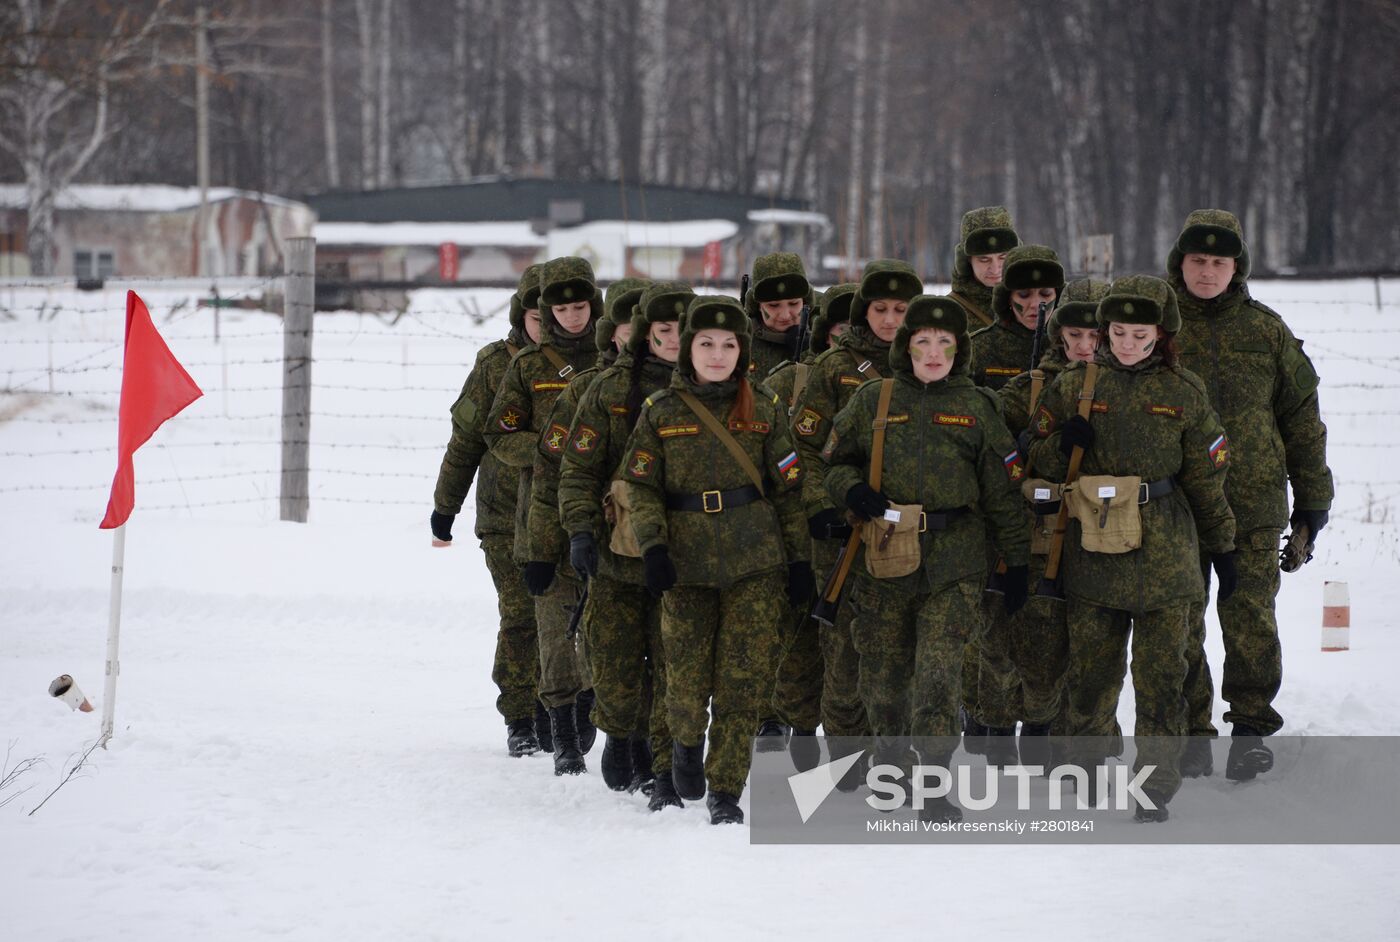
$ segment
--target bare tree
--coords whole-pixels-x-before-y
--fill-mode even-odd
[[[339,188],[340,182],[337,125],[334,88],[334,66],[335,58],[333,0],[321,0],[321,60],[322,104],[327,182],[331,188]]]

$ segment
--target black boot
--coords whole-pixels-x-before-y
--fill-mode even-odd
[[[965,706],[959,706],[959,715],[964,736],[963,743],[964,751],[971,755],[984,755],[986,751],[986,739],[988,732],[988,728],[977,720]]]
[[[643,736],[635,735],[629,739],[629,744],[633,768],[633,775],[627,787],[629,793],[641,792],[645,795],[651,795],[655,778],[652,771],[653,755],[647,739]]]
[[[786,736],[789,729],[776,718],[768,718],[761,721],[756,734],[758,741],[755,748],[760,752],[775,752],[782,751],[786,746]]]
[[[815,731],[800,730],[794,727],[789,742],[789,753],[795,769],[799,772],[809,771],[819,765],[821,755],[820,746],[817,740]]]
[[[649,811],[656,812],[668,807],[684,808],[683,802],[676,791],[670,771],[662,774],[655,776],[649,801],[647,806]]]
[[[869,739],[862,738],[861,742],[862,746],[862,757],[849,767],[846,772],[837,782],[836,789],[844,793],[853,793],[866,783],[867,775],[870,765],[868,753],[871,744]]]
[[[603,779],[608,788],[617,791],[626,790],[632,778],[634,770],[629,740],[607,735],[600,762]]]
[[[1181,777],[1186,778],[1209,777],[1213,772],[1213,759],[1210,737],[1193,736],[1188,738],[1179,766]]]
[[[578,743],[581,754],[586,755],[591,749],[596,739],[597,730],[591,719],[591,710],[595,701],[595,693],[591,688],[581,691],[577,696],[575,702],[575,717],[578,734]]]
[[[554,751],[551,722],[549,713],[542,703],[537,700],[535,704],[536,709],[534,723],[535,731],[540,751],[550,754]]]
[[[922,821],[939,823],[950,822],[959,822],[963,820],[963,813],[961,808],[951,802],[946,797],[932,798],[925,798],[923,808],[918,811],[918,819]]]
[[[1040,766],[1047,775],[1052,767],[1052,750],[1049,736],[1051,723],[1035,724],[1022,722],[1019,743],[1020,763],[1024,766]]]
[[[531,718],[523,718],[509,722],[507,730],[507,740],[508,754],[513,757],[532,755],[540,750],[540,745],[535,732],[534,723]]]
[[[1167,821],[1169,816],[1166,798],[1149,790],[1144,790],[1144,795],[1155,805],[1155,809],[1150,809],[1142,805],[1136,805],[1134,813],[1135,821],[1145,823],[1154,823]]]
[[[1018,758],[1016,739],[1016,728],[1014,724],[1008,727],[983,727],[988,731],[985,740],[986,746],[985,753],[988,766],[1012,766],[1017,764]]]
[[[704,769],[704,736],[702,735],[699,744],[694,746],[684,746],[677,740],[673,742],[673,758],[672,777],[676,792],[682,799],[699,800],[705,796],[706,784]]]
[[[707,797],[706,804],[710,812],[712,825],[725,824],[742,824],[744,820],[743,811],[738,807],[738,797],[725,793],[711,791]]]
[[[1231,745],[1227,759],[1226,778],[1231,781],[1248,781],[1272,769],[1274,761],[1273,751],[1264,744],[1261,734],[1254,728],[1244,724],[1237,723],[1233,726]]]
[[[578,737],[575,725],[575,715],[573,703],[550,708],[554,749],[554,771],[556,775],[573,775],[586,773],[586,767],[578,746]]]

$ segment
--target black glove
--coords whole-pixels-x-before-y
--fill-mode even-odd
[[[598,564],[598,554],[594,537],[590,532],[585,531],[570,536],[570,560],[572,567],[581,579],[587,579],[597,574]]]
[[[812,538],[821,540],[842,538],[849,535],[850,528],[842,514],[834,509],[822,509],[808,519],[809,532]]]
[[[524,580],[530,595],[535,596],[543,596],[548,590],[554,581],[557,567],[556,563],[548,561],[530,561],[524,565]]]
[[[666,546],[660,545],[647,550],[643,557],[646,587],[652,596],[658,598],[674,586],[677,580],[677,573]]]
[[[1028,590],[1029,570],[1026,564],[1016,566],[1008,566],[1002,578],[1003,590],[1003,602],[1005,613],[1009,616],[1014,614],[1023,608],[1028,598]]]
[[[1317,535],[1326,525],[1329,519],[1329,512],[1325,510],[1310,510],[1294,509],[1289,519],[1290,525],[1295,529],[1300,525],[1307,525],[1311,538],[1315,543]]]
[[[787,596],[791,604],[795,607],[804,606],[814,595],[816,591],[816,581],[812,568],[808,562],[799,560],[788,564]]]
[[[1211,562],[1218,580],[1217,603],[1226,601],[1235,591],[1238,581],[1235,553],[1211,554]]]
[[[870,487],[867,483],[861,482],[854,485],[846,492],[845,499],[848,507],[860,517],[867,520],[879,518],[890,505],[890,501],[886,496]]]
[[[456,515],[441,514],[435,510],[430,515],[430,526],[433,537],[443,542],[450,542],[452,538],[452,526]]]
[[[1061,429],[1061,438],[1059,444],[1060,451],[1067,457],[1071,455],[1073,448],[1077,446],[1087,450],[1091,447],[1095,440],[1095,432],[1088,420],[1077,414],[1064,423]]]

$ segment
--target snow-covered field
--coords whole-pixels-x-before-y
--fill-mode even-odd
[[[124,285],[93,293],[0,286],[0,649],[0,745],[8,770],[30,757],[43,761],[1,791],[0,939],[174,939],[795,938],[863,938],[885,931],[965,938],[1034,933],[1038,938],[1393,939],[1400,931],[1400,847],[828,847],[750,846],[746,828],[711,828],[702,805],[650,816],[641,797],[611,794],[596,774],[560,781],[546,758],[508,759],[489,675],[496,620],[491,582],[471,535],[470,498],[450,549],[430,549],[427,519],[452,402],[478,345],[503,333],[505,291],[419,292],[399,322],[364,314],[316,317],[309,524],[278,522],[281,318],[257,311],[224,311],[217,345],[203,286],[138,285],[161,332],[207,393],[137,454],[137,508],[128,527],[117,737],[33,816],[31,812],[97,736],[100,713],[72,713],[46,695],[49,680],[65,672],[101,700],[112,535],[98,530],[114,465]],[[1288,733],[1400,735],[1400,281],[1374,282],[1256,283],[1255,294],[1282,312],[1318,364],[1339,498],[1313,564],[1285,579],[1279,607],[1287,676],[1278,702]],[[1347,580],[1353,605],[1351,652],[1319,652],[1322,580]],[[245,282],[220,286],[224,296],[259,289]],[[1209,650],[1218,679],[1222,653],[1215,637]],[[1131,729],[1130,692],[1119,713]]]

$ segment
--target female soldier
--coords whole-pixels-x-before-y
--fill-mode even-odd
[[[1070,757],[1087,768],[1103,760],[1114,726],[1131,630],[1133,675],[1136,697],[1137,769],[1156,764],[1143,789],[1151,805],[1139,805],[1135,817],[1145,821],[1166,820],[1166,805],[1179,786],[1180,739],[1187,731],[1184,686],[1190,606],[1204,590],[1197,549],[1208,553],[1220,581],[1220,598],[1234,591],[1234,518],[1223,494],[1229,445],[1198,377],[1178,366],[1172,335],[1181,327],[1174,291],[1161,279],[1139,275],[1116,280],[1096,311],[1099,326],[1107,335],[1093,365],[1071,364],[1044,395],[1033,423],[1032,463],[1048,475],[1062,481],[1075,448],[1083,449],[1080,477],[1066,491],[1073,515],[1062,548],[1070,643]],[[1075,413],[1084,389],[1092,418]]]
[[[992,738],[985,741],[989,764],[1011,764],[1018,759],[1014,736],[1017,717],[1022,721],[1019,758],[1022,765],[1051,767],[1048,736],[1053,724],[1058,724],[1057,735],[1066,735],[1067,720],[1064,681],[1068,666],[1068,638],[1063,602],[1033,596],[1026,607],[1010,618],[993,594],[986,601],[987,630],[981,641],[976,689],[966,695],[976,705],[975,718]],[[1042,392],[1069,363],[1093,361],[1098,345],[1097,302],[1107,294],[1109,283],[1083,278],[1066,286],[1047,325],[1048,349],[1038,365],[1039,379],[1028,371],[1012,379],[998,391],[1006,425],[1024,450],[1028,443],[1028,425]],[[1029,498],[1025,517],[1033,535],[1028,589],[1037,586],[1043,573],[1058,500],[1036,499],[1036,488],[1053,493],[1053,484],[1038,480],[1037,469],[1031,465],[1022,493]]]
[[[756,395],[748,380],[750,321],[735,298],[708,295],[691,301],[684,319],[677,368],[668,388],[647,398],[619,473],[628,485],[633,530],[642,554],[646,588],[664,598],[661,630],[666,659],[667,706],[673,742],[672,778],[681,798],[699,799],[708,785],[711,823],[743,822],[738,803],[750,767],[749,743],[775,672],[784,585],[788,601],[804,599],[814,592],[800,492],[802,471],[786,425],[786,411],[772,394]],[[708,705],[712,713],[710,755],[704,755]]]
[[[796,349],[803,309],[812,307],[813,295],[800,257],[793,253],[777,252],[758,257],[754,263],[751,288],[747,297],[742,300],[751,319],[754,333],[751,343],[751,377],[759,382],[785,360],[798,358],[803,351]]]
[[[923,761],[946,765],[956,743],[963,649],[969,635],[980,628],[988,528],[1008,563],[1006,606],[1012,613],[1025,602],[1028,541],[1017,490],[1024,473],[1022,459],[1001,420],[993,394],[975,388],[967,375],[966,314],[950,297],[923,295],[914,298],[892,344],[888,363],[895,377],[861,386],[838,416],[822,455],[827,464],[824,483],[830,497],[864,520],[865,566],[857,572],[846,603],[853,611],[851,631],[859,657],[859,690],[877,740],[877,761],[899,761],[904,754],[894,737],[949,737],[929,746]],[[932,820],[960,820],[961,810],[942,799],[921,809],[921,815]]]
[[[997,320],[991,325],[972,334],[971,374],[975,384],[993,389],[999,388],[1011,378],[1034,367],[1032,357],[1040,303],[1051,308],[1064,284],[1064,272],[1055,252],[1046,246],[1021,244],[1007,254],[1001,282],[993,289],[992,304]]]
[[[604,781],[617,791],[655,776],[648,808],[654,811],[681,804],[671,781],[671,741],[665,715],[664,676],[660,639],[661,605],[647,592],[641,559],[616,550],[629,548],[613,533],[622,525],[610,487],[645,397],[668,386],[680,350],[678,320],[694,294],[687,284],[661,281],[636,295],[628,351],[587,390],[568,429],[551,429],[561,437],[562,469],[559,487],[559,508],[569,539],[571,563],[581,578],[590,580],[585,618],[586,650],[595,690],[594,722],[607,736],[601,762]],[[609,519],[605,502],[613,509]]]

